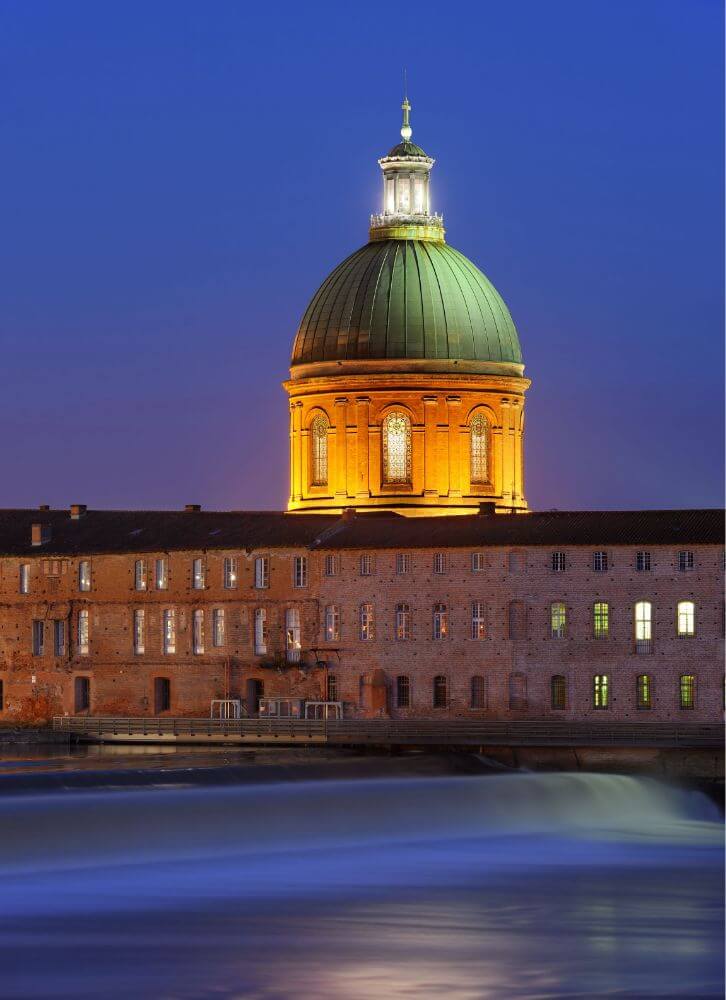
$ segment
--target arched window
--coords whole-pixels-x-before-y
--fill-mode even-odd
[[[486,679],[482,676],[476,675],[471,678],[471,689],[470,708],[477,709],[483,710],[487,708],[487,692]]]
[[[388,414],[383,421],[383,482],[390,484],[411,482],[411,424],[407,415],[397,410]]]
[[[434,676],[433,687],[433,708],[443,708],[447,707],[448,701],[448,689],[447,678],[442,675]]]
[[[522,672],[514,672],[509,675],[509,706],[510,710],[521,711],[526,711],[528,706],[527,697],[527,678]]]
[[[677,606],[677,635],[680,637],[692,637],[695,633],[695,605],[693,601],[680,601]]]
[[[484,414],[477,414],[472,420],[470,426],[470,479],[472,484],[483,484],[488,482],[488,422]]]
[[[566,710],[567,693],[566,680],[564,675],[553,675],[551,678],[551,708],[554,710]]]
[[[329,423],[327,417],[322,414],[317,414],[310,424],[312,485],[328,485],[328,439]]]

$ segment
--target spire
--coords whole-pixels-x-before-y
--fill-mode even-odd
[[[407,78],[406,71],[404,68],[404,98],[401,106],[403,113],[403,120],[400,134],[404,141],[410,141],[412,134],[409,115],[411,110],[411,106],[408,100],[407,93]]]

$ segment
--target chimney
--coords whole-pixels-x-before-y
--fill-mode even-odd
[[[70,513],[71,519],[78,520],[85,515],[88,507],[84,504],[71,504],[70,509]]]
[[[201,504],[185,504],[184,511],[188,513],[199,512],[201,511]]]
[[[479,503],[479,515],[487,516],[491,516],[495,514],[496,510],[496,503],[492,501],[487,501]]]
[[[37,523],[33,523],[31,529],[31,544],[34,546],[40,546],[50,541],[51,535],[51,527],[49,524]]]

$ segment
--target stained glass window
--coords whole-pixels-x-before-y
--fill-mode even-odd
[[[328,438],[329,424],[327,418],[323,415],[318,415],[313,420],[310,427],[312,460],[312,485],[328,485]]]
[[[402,412],[392,412],[384,419],[383,428],[383,460],[384,482],[389,483],[409,483],[411,479],[411,427],[409,418]]]
[[[471,482],[475,484],[482,484],[488,482],[488,456],[487,449],[488,425],[486,417],[478,413],[471,421],[470,430],[470,462],[471,466],[470,473]]]

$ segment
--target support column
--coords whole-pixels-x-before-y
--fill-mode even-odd
[[[299,502],[302,498],[303,489],[302,466],[302,402],[294,402],[293,408],[293,499]]]
[[[292,504],[295,499],[295,429],[294,422],[295,404],[291,402],[289,406],[289,413],[290,417],[289,422],[289,503]]]
[[[347,419],[347,397],[340,397],[335,399],[335,422],[336,426],[335,443],[335,478],[334,489],[336,497],[347,498],[347,456],[346,441]]]
[[[438,397],[434,396],[424,396],[422,400],[424,409],[424,496],[438,497],[437,480],[436,455],[437,450],[436,445],[436,421]]]
[[[448,419],[449,483],[448,496],[454,498],[461,497],[460,452],[459,446],[460,442],[460,415],[461,397],[450,396],[446,398]]]
[[[504,506],[512,507],[513,472],[513,448],[512,425],[512,414],[511,401],[504,397],[501,401],[502,423],[502,502]]]
[[[521,443],[520,422],[521,418],[520,403],[515,397],[512,401],[511,419],[512,425],[512,452],[513,458],[512,483],[512,497],[513,503],[518,504],[520,501],[523,493],[521,480]]]
[[[368,432],[370,399],[366,397],[356,397],[356,498],[366,498],[370,496],[368,460],[369,462]]]

